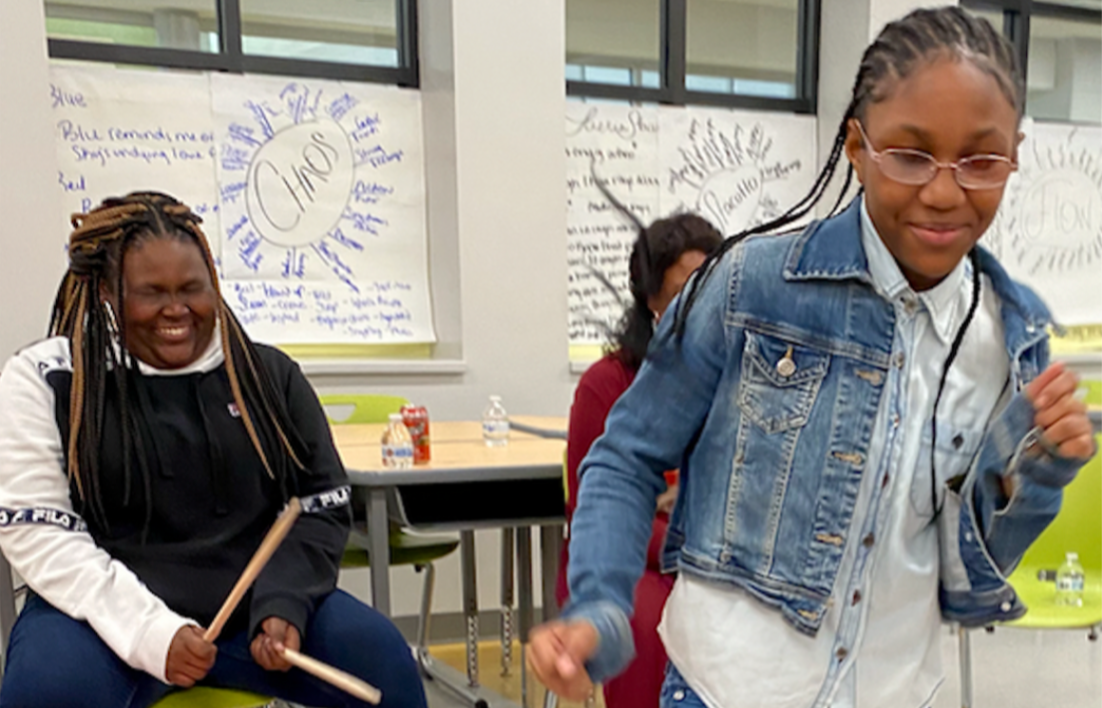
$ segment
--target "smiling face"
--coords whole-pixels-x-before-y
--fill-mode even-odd
[[[127,349],[134,356],[153,367],[161,369],[179,369],[194,363],[209,346],[215,326],[217,297],[205,259],[198,245],[189,238],[182,239],[170,236],[149,238],[138,242],[127,250],[123,263],[123,313]]]
[[[862,121],[873,149],[904,148],[929,152],[938,162],[947,163],[978,154],[1001,155],[1017,160],[1018,115],[994,77],[967,60],[938,56],[893,84],[886,99],[869,104]],[[856,120],[850,120],[845,146],[847,155],[865,190],[866,207],[878,233],[914,290],[925,290],[937,284],[959,264],[994,220],[1004,189],[965,190],[957,184],[953,169],[943,169],[926,185],[905,185],[887,178],[875,163],[861,137]]]

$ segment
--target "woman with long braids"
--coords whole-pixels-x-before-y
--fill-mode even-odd
[[[297,365],[275,349],[252,343],[221,297],[212,256],[198,218],[188,207],[163,194],[144,192],[107,200],[89,213],[74,215],[68,268],[57,295],[48,337],[11,357],[0,376],[0,547],[30,591],[13,630],[0,695],[2,708],[145,707],[179,686],[206,685],[245,689],[313,706],[360,706],[364,703],[290,666],[279,651],[285,645],[358,676],[382,689],[384,706],[422,708],[426,703],[416,667],[401,635],[388,620],[334,586],[350,522],[349,487],[320,405]],[[214,643],[202,635],[279,512],[291,497],[300,497],[305,510]]]
[[[635,225],[637,236],[628,259],[630,298],[605,356],[592,364],[578,382],[570,413],[567,448],[568,522],[572,516],[578,494],[578,467],[595,440],[602,434],[609,410],[631,383],[645,356],[657,322],[689,277],[722,242],[722,235],[706,220],[694,214],[680,214],[658,220],[646,227],[599,183],[612,204]],[[672,575],[660,573],[659,556],[666,532],[669,511],[678,490],[674,483],[657,500],[648,550],[646,568],[635,589],[631,625],[637,656],[621,675],[603,685],[605,702],[607,708],[657,708],[667,657],[657,633],[658,620],[673,583]],[[568,545],[563,548],[557,591],[560,606],[567,599],[566,572],[569,566]]]
[[[582,463],[579,502],[571,525],[570,598],[562,620],[533,631],[529,656],[539,677],[558,694],[582,699],[596,682],[616,675],[631,657],[631,593],[642,569],[663,470],[680,467],[680,492],[670,522],[662,564],[679,572],[659,629],[670,659],[660,704],[666,708],[926,708],[943,680],[939,628],[943,619],[973,626],[1016,618],[1026,610],[1004,578],[1060,508],[1062,490],[1095,449],[1084,407],[1074,396],[1076,376],[1048,359],[1049,311],[1031,291],[1014,281],[978,242],[995,217],[1007,179],[1016,166],[1024,88],[1012,46],[988,23],[956,7],[917,10],[886,26],[864,53],[833,151],[810,194],[781,218],[731,238],[702,266],[663,320],[641,370],[609,415],[605,432]],[[816,208],[844,155],[864,189],[844,211],[803,229],[771,236]]]

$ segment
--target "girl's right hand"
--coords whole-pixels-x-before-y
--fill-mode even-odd
[[[528,657],[530,666],[540,681],[550,690],[559,696],[573,701],[584,702],[593,692],[593,684],[584,668],[585,661],[595,653],[599,643],[599,636],[595,627],[587,621],[580,620],[568,622],[553,621],[533,629],[529,637]]]

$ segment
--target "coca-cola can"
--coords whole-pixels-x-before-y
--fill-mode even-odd
[[[424,406],[406,405],[401,408],[404,423],[409,431],[413,443],[414,459],[414,464],[423,464],[428,462],[430,457],[429,422],[427,410]]]

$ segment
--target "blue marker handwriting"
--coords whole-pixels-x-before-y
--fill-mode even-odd
[[[64,192],[71,192],[78,191],[82,192],[86,191],[85,175],[78,175],[74,177],[65,175],[62,171],[58,171],[58,181]]]
[[[394,188],[374,182],[366,182],[358,179],[353,189],[353,198],[360,203],[376,204],[380,197],[390,195],[394,193]]]
[[[343,231],[338,226],[331,231],[327,235],[335,241],[353,250],[362,252],[364,250],[364,246],[359,242],[344,235]]]
[[[251,158],[249,151],[231,146],[228,142],[222,145],[222,166],[225,171],[247,171]]]
[[[306,254],[298,252],[296,248],[287,249],[286,255],[282,264],[282,273],[283,277],[288,278],[293,276],[301,279],[305,277],[306,273],[305,264]]]
[[[252,101],[246,101],[245,105],[252,113],[255,120],[266,138],[270,139],[274,135],[274,131],[269,120],[269,114],[274,115],[278,114],[267,106],[258,104]]]
[[[358,104],[359,100],[347,93],[345,93],[330,103],[327,110],[330,116],[333,120],[338,121]]]
[[[377,113],[369,116],[361,116],[356,118],[355,127],[351,135],[352,139],[357,143],[379,132],[379,127],[382,122]]]
[[[254,136],[254,128],[236,123],[231,123],[228,129],[229,138],[246,144],[251,146],[258,147],[264,144]]]
[[[247,182],[237,182],[222,186],[220,191],[222,201],[227,202],[235,202],[240,195],[243,194],[247,186]]]
[[[341,218],[352,222],[354,228],[360,231],[366,232],[376,236],[379,235],[377,227],[388,225],[387,220],[375,216],[371,214],[363,214],[346,209]]]
[[[378,168],[392,162],[401,162],[403,155],[403,150],[398,150],[394,152],[389,152],[379,145],[368,148],[362,148],[358,147],[354,149],[356,164],[358,166],[369,164],[373,167]]]
[[[233,240],[237,234],[248,222],[248,217],[243,215],[239,219],[239,220],[226,229],[226,236],[227,240]]]
[[[88,107],[82,93],[68,91],[54,84],[50,85],[51,108],[54,109],[67,107],[84,108]]]

